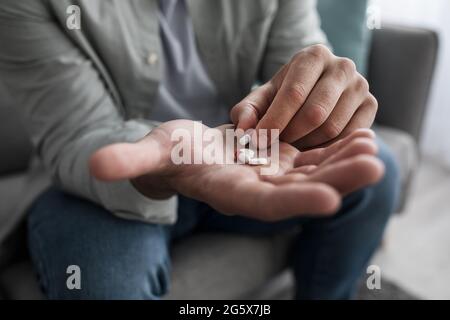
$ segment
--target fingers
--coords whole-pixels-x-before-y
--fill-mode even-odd
[[[371,140],[375,139],[375,134],[372,130],[368,129],[357,129],[349,135],[343,139],[336,142],[327,147],[315,149],[303,152],[297,155],[294,165],[295,167],[299,167],[307,165],[318,165],[333,155],[337,153],[352,141],[352,140],[360,138],[365,138]]]
[[[316,169],[318,167],[312,166],[305,166],[291,171],[287,174],[279,176],[271,176],[267,178],[267,180],[275,185],[282,185],[288,183],[297,183],[306,181],[308,170],[312,171]]]
[[[373,95],[369,95],[358,109],[354,115],[341,134],[340,139],[347,136],[359,128],[370,128],[374,122],[376,114],[378,107],[378,103],[376,99]]]
[[[93,154],[90,159],[89,164],[91,174],[99,180],[108,181],[112,181],[135,178],[142,175],[162,169],[163,159],[160,144],[150,135],[137,143],[120,143],[107,146],[100,149]]]
[[[255,128],[262,114],[264,114],[271,103],[275,95],[276,90],[271,82],[269,82],[259,87],[252,91],[249,95],[236,105],[232,109],[230,114],[233,124],[235,124],[237,129],[247,130],[251,128]]]
[[[297,169],[286,175],[272,178],[270,182],[280,186],[287,184],[294,184],[296,183],[300,185],[306,182],[318,182],[326,184],[334,188],[343,196],[364,187],[377,182],[382,177],[384,170],[383,163],[376,158],[366,155],[360,155],[356,157],[342,160],[324,167],[313,169],[313,172],[309,174],[301,173]]]
[[[343,93],[355,79],[357,74],[355,65],[350,59],[339,58],[336,63],[329,67],[317,83],[302,107],[297,112],[281,135],[281,140],[291,143],[305,136],[316,129],[323,132],[322,126],[333,133],[336,128],[325,124],[330,122],[333,126],[337,123],[329,121],[332,114],[336,114],[332,118],[350,118],[354,111],[361,101],[355,101],[355,96],[353,90],[345,103],[356,106],[348,108],[347,105],[339,105],[338,103]],[[346,123],[342,126],[342,130],[345,127]],[[325,134],[330,133],[326,130]],[[356,99],[360,99],[357,95]]]
[[[355,138],[344,147],[336,153],[332,155],[326,159],[321,163],[321,166],[325,166],[325,165],[337,162],[344,159],[355,157],[355,156],[364,154],[367,155],[376,155],[378,151],[378,147],[373,139],[361,138]]]
[[[303,50],[294,57],[291,62],[284,78],[280,84],[278,91],[272,103],[257,125],[256,129],[277,129],[283,131],[297,112],[305,102],[310,93],[321,76],[328,62],[331,58],[331,53],[325,46],[317,45]]]
[[[373,99],[369,92],[369,86],[367,80],[357,72],[355,63],[349,59],[336,57],[325,47],[320,45],[315,45],[299,52],[270,82],[255,90],[245,99],[232,109],[231,116],[237,127],[245,130],[256,127],[256,134],[261,135],[270,145],[279,134],[282,141],[293,143],[301,150],[325,144],[343,137],[356,128],[367,127],[373,122],[376,108]],[[260,147],[260,143],[255,141],[252,137],[253,142]],[[275,128],[279,133],[270,131]]]
[[[331,113],[324,123],[319,126],[318,128],[297,140],[296,145],[301,149],[305,149],[322,145],[340,136],[354,115],[368,97],[369,87],[367,80],[363,76],[358,75],[350,86],[343,92]],[[298,123],[296,127],[301,128],[305,125]],[[296,116],[300,116],[301,109]],[[370,118],[370,113],[365,116]],[[294,119],[291,125],[295,125]]]
[[[347,159],[322,167],[307,177],[306,181],[319,182],[331,185],[343,195],[346,195],[359,189],[378,182],[382,177],[384,173],[384,165],[380,160],[372,156],[366,155],[361,155]]]
[[[233,189],[233,197],[235,201],[228,201],[224,208],[217,208],[218,210],[225,209],[224,212],[237,212],[251,218],[268,221],[276,221],[296,216],[309,215],[327,216],[337,211],[340,204],[340,196],[334,189],[324,184],[318,183],[290,184],[275,186],[269,183],[254,181],[252,182],[244,183]]]
[[[278,160],[279,169],[277,173],[282,174],[293,168],[294,168],[295,160],[299,152],[296,148],[288,144],[283,143],[279,145]],[[277,161],[276,156],[273,156],[273,153],[271,153],[271,158],[273,161]]]
[[[335,153],[321,162],[320,166],[312,165],[306,165],[287,171],[287,174],[281,176],[271,177],[267,180],[275,184],[280,184],[290,182],[298,182],[303,181],[313,172],[319,170],[323,167],[334,163],[338,163],[343,160],[354,158],[360,155],[365,155],[372,156],[376,155],[378,148],[374,140],[372,139],[358,137],[360,138],[354,138]]]
[[[319,167],[316,165],[307,165],[303,166],[294,168],[286,173],[289,173],[287,174],[294,173],[301,173],[305,174],[305,175],[310,173],[317,169]]]

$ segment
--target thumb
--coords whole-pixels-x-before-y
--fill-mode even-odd
[[[255,128],[258,123],[260,118],[264,115],[266,111],[271,104],[276,94],[276,91],[271,82],[269,82],[255,89],[246,97],[232,108],[230,115],[233,123],[237,129],[248,130],[248,129]]]
[[[112,181],[135,178],[139,176],[147,174],[161,170],[164,164],[163,161],[161,145],[150,135],[149,135],[137,143],[119,143],[106,146],[96,151],[91,157],[89,161],[89,166],[91,174],[96,178],[105,181]]]

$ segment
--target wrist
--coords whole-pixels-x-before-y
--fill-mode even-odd
[[[147,197],[153,199],[167,199],[177,193],[163,177],[151,177],[146,175],[135,178],[129,180],[131,184],[138,192]]]

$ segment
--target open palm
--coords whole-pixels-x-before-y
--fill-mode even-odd
[[[383,164],[374,156],[377,151],[373,132],[369,130],[358,130],[346,138],[327,147],[301,152],[287,143],[280,143],[279,154],[279,169],[276,175],[260,175],[260,167],[237,164],[185,164],[175,165],[170,157],[174,142],[170,139],[174,130],[182,128],[192,132],[194,122],[187,120],[174,120],[161,125],[139,142],[115,144],[101,149],[92,156],[90,164],[92,174],[101,180],[112,181],[130,178],[138,191],[151,198],[164,198],[176,193],[202,201],[225,214],[238,214],[262,220],[273,221],[301,215],[315,216],[332,214],[339,208],[341,197],[358,189],[378,181],[383,176]],[[192,153],[199,152],[196,148],[192,147]],[[223,132],[225,127],[220,127],[216,129]]]

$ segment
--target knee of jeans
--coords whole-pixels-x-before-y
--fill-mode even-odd
[[[338,223],[342,223],[350,219],[356,215],[361,215],[365,216],[366,222],[373,226],[384,227],[392,214],[396,209],[398,201],[400,188],[400,183],[398,166],[395,158],[387,146],[381,141],[378,142],[379,147],[378,158],[383,162],[385,169],[384,175],[379,182],[371,186],[364,188],[345,197],[341,209],[336,216],[332,218]]]
[[[147,266],[143,266],[141,271],[141,275],[138,277],[136,285],[140,287],[141,292],[141,296],[145,299],[158,299],[162,297],[167,294],[169,289],[170,283],[170,275],[171,271],[168,252],[155,257],[153,255],[149,260],[151,263]],[[131,286],[132,291],[134,286]]]
[[[377,143],[379,151],[377,157],[383,162],[384,168],[384,174],[379,182],[360,191],[351,196],[361,199],[360,204],[365,208],[364,212],[371,215],[376,215],[385,220],[396,210],[398,203],[400,188],[400,180],[398,164],[394,156],[388,146],[381,140],[377,139]]]
[[[84,293],[79,292],[84,299],[104,299],[113,300],[117,299],[150,300],[157,300],[163,297],[168,291],[170,280],[170,270],[168,261],[162,258],[155,259],[153,256],[145,265],[138,266],[134,263],[126,267],[121,264],[120,269],[116,266],[112,267],[115,272],[103,272],[99,274],[95,272],[89,277],[88,281],[83,281],[84,285]],[[136,263],[142,263],[138,258]]]
[[[167,230],[163,226],[130,221],[117,218],[103,208],[70,196],[64,196],[57,192],[49,192],[30,213],[33,223],[29,222],[29,247],[33,262],[45,294],[52,299],[158,299],[167,293],[170,280],[170,261],[167,240]],[[79,288],[75,287],[71,288],[69,284],[75,274],[68,273],[68,266],[79,266]]]
[[[153,255],[150,252],[146,255],[151,255],[150,257],[141,261],[135,261],[141,265],[139,266],[133,265],[129,266],[128,271],[124,273],[121,283],[118,283],[118,288],[111,288],[120,299],[135,299],[156,300],[161,298],[168,293],[170,282],[170,264],[168,254],[163,254]]]
[[[384,204],[391,212],[397,209],[400,193],[400,172],[397,160],[387,145],[381,140],[377,138],[377,143],[379,148],[378,157],[384,164],[385,170],[383,178],[373,187],[374,197],[377,200],[382,199]]]
[[[80,263],[80,288],[68,288],[69,274],[65,274],[63,279],[57,279],[60,277],[52,277],[52,279],[45,281],[49,287],[45,292],[50,299],[79,299],[102,300],[157,300],[167,294],[170,282],[170,264],[168,255],[161,252],[148,251],[138,253],[134,252],[121,256],[115,257],[115,260],[110,259],[101,261],[93,259]]]

